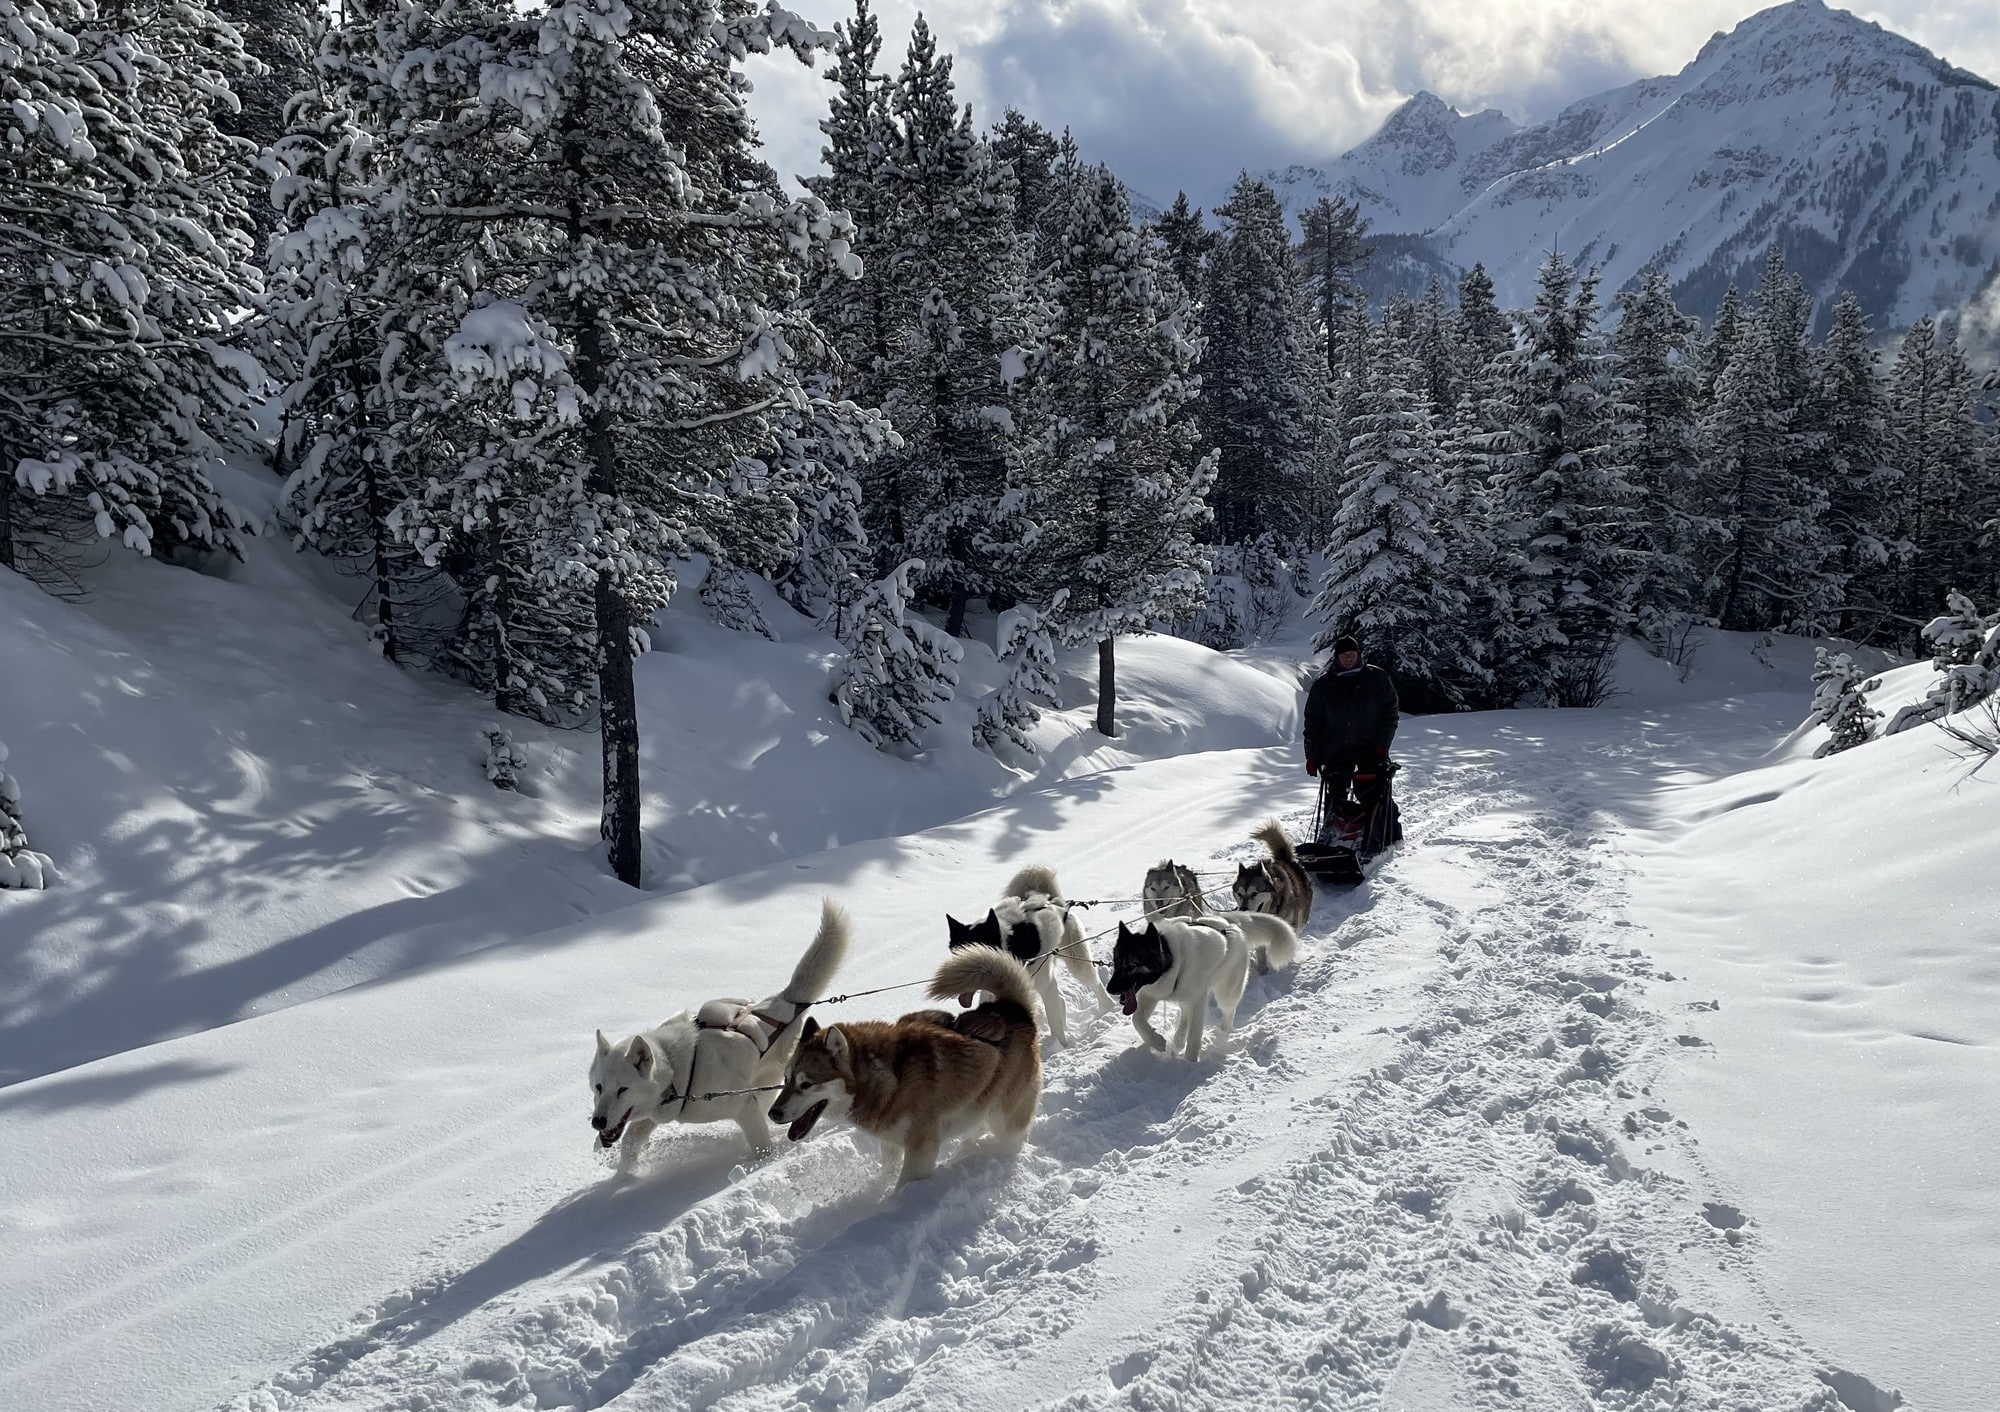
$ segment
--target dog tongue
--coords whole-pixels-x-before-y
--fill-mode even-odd
[[[1120,996],[1122,1008],[1125,1015],[1130,1016],[1136,1013],[1136,988],[1124,990]]]
[[[809,1109],[792,1123],[788,1129],[788,1140],[795,1142],[804,1138],[810,1131],[827,1106],[823,1100]]]

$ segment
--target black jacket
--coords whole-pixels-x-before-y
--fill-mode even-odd
[[[1343,672],[1331,663],[1309,690],[1304,713],[1304,752],[1307,759],[1326,763],[1372,759],[1389,749],[1399,722],[1399,702],[1389,673],[1365,661],[1351,671]]]

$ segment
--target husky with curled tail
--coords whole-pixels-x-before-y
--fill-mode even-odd
[[[1260,824],[1251,837],[1267,847],[1270,857],[1257,863],[1240,865],[1232,888],[1238,907],[1246,912],[1274,914],[1284,919],[1296,932],[1303,930],[1309,919],[1313,901],[1312,882],[1300,865],[1293,845],[1279,821],[1272,819]]]
[[[1012,1148],[1024,1141],[1039,1103],[1042,1079],[1033,983],[1025,967],[1012,955],[990,946],[958,948],[941,966],[928,987],[931,999],[983,991],[994,998],[959,1015],[942,1009],[908,1013],[892,1023],[873,1021],[845,1022],[821,1028],[810,1018],[785,1074],[783,1088],[770,1110],[771,1120],[788,1125],[790,1140],[803,1140],[822,1118],[846,1118],[882,1142],[885,1166],[896,1168],[898,1186],[932,1175],[943,1143],[988,1132]]]
[[[999,900],[980,921],[968,924],[948,915],[949,945],[953,950],[984,945],[1006,951],[1026,967],[1040,999],[1051,1037],[1060,1045],[1067,1045],[1066,1008],[1050,958],[1059,956],[1072,978],[1092,996],[1100,1012],[1109,1009],[1112,1003],[1089,953],[1079,921],[1070,905],[1064,900],[1052,868],[1033,864],[1014,874]],[[960,1002],[969,1005],[972,998],[968,993]]]
[[[818,931],[782,991],[763,1000],[719,999],[671,1017],[654,1028],[613,1044],[600,1029],[588,1075],[593,1097],[591,1123],[600,1150],[622,1143],[618,1163],[619,1174],[630,1174],[650,1134],[660,1123],[735,1120],[756,1156],[768,1155],[775,1144],[764,1116],[764,1093],[740,1093],[708,1099],[701,1095],[777,1086],[799,1040],[808,1003],[824,996],[848,949],[851,927],[846,913],[829,899],[823,901]]]

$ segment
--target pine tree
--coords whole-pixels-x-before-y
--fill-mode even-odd
[[[940,720],[936,707],[952,698],[963,653],[957,642],[925,621],[914,609],[914,579],[923,566],[910,560],[867,588],[855,605],[847,634],[841,640],[846,651],[831,698],[845,723],[878,749],[914,750],[921,747],[923,732]]]
[[[1154,228],[1164,249],[1166,270],[1188,299],[1198,307],[1205,289],[1206,262],[1215,242],[1215,233],[1205,228],[1202,209],[1192,207],[1184,191],[1179,191],[1171,206],[1154,222]]]
[[[1836,303],[1820,366],[1818,421],[1824,440],[1821,450],[1827,499],[1826,526],[1837,550],[1833,568],[1843,586],[1838,633],[1851,638],[1862,623],[1873,629],[1886,611],[1889,566],[1907,556],[1908,546],[1893,539],[1886,524],[1898,474],[1893,467],[1885,390],[1866,317],[1852,293],[1844,293]]]
[[[388,660],[403,660],[424,620],[450,589],[449,578],[394,532],[393,511],[422,488],[422,460],[406,456],[391,429],[406,361],[422,347],[411,335],[426,302],[418,292],[434,272],[425,270],[416,290],[398,282],[407,265],[396,248],[395,222],[383,205],[387,155],[379,137],[389,124],[373,27],[315,24],[312,43],[322,59],[269,156],[279,172],[273,197],[285,231],[270,246],[265,312],[273,343],[285,349],[278,464],[288,469],[280,506],[299,549],[311,548],[370,583],[375,636]]]
[[[222,111],[218,125],[228,135],[243,139],[256,152],[271,148],[287,130],[286,107],[294,95],[316,89],[313,66],[320,20],[317,8],[294,0],[218,0],[217,11],[237,29],[244,52],[255,61],[257,72],[241,72],[231,84],[237,99],[236,112]],[[268,235],[273,228],[271,208],[258,201],[251,206],[259,234]]]
[[[1636,287],[1619,295],[1622,316],[1610,344],[1625,385],[1624,397],[1631,410],[1623,456],[1632,466],[1632,483],[1638,497],[1629,544],[1641,557],[1635,602],[1640,630],[1659,649],[1673,642],[1699,603],[1699,584],[1694,566],[1710,528],[1694,511],[1700,472],[1700,433],[1694,351],[1700,321],[1682,314],[1675,305],[1667,279],[1658,266],[1648,266]]]
[[[1972,373],[1956,342],[1926,317],[1911,327],[1902,342],[1889,391],[1888,414],[1892,462],[1898,474],[1891,515],[1892,532],[1911,547],[1908,559],[1892,577],[1892,608],[1906,620],[1919,619],[1953,587],[1988,594],[1999,588],[1990,554],[1980,553],[1981,528],[1991,516],[1987,478],[1978,443]]]
[[[1629,542],[1634,492],[1621,456],[1623,413],[1597,317],[1594,274],[1579,277],[1557,252],[1541,268],[1536,305],[1522,317],[1522,341],[1501,362],[1506,403],[1493,464],[1496,539],[1506,552],[1512,631],[1499,665],[1514,696],[1541,693],[1560,705],[1595,704],[1602,696],[1612,652],[1629,622],[1638,574]]]
[[[603,833],[620,880],[639,883],[639,742],[632,667],[648,622],[674,587],[668,561],[697,551],[774,564],[789,553],[795,531],[782,506],[798,419],[816,407],[800,376],[798,349],[816,345],[819,336],[795,309],[800,278],[845,263],[847,225],[814,197],[785,202],[770,169],[757,159],[737,64],[745,50],[783,47],[806,59],[820,36],[780,9],[754,15],[727,0],[580,0],[557,11],[516,14],[510,6],[442,11],[423,61],[394,67],[415,115],[403,125],[395,177],[415,248],[462,256],[454,303],[462,311],[433,384],[410,395],[454,410],[445,424],[512,511],[503,528],[526,536],[508,555],[546,583],[588,596],[604,769]],[[465,523],[449,491],[440,517],[410,532],[433,548]],[[467,505],[479,487],[470,472],[457,478]]]
[[[1720,538],[1707,577],[1713,615],[1724,629],[1787,628],[1816,632],[1830,626],[1839,591],[1827,564],[1834,550],[1824,525],[1827,495],[1811,470],[1820,440],[1812,421],[1815,386],[1806,335],[1811,302],[1774,247],[1768,257],[1753,311],[1737,319],[1729,358],[1719,375],[1705,431],[1709,460],[1701,492],[1702,511],[1720,525]]]
[[[999,658],[1005,673],[1001,686],[979,705],[974,724],[975,743],[992,752],[1004,739],[1025,755],[1036,755],[1036,747],[1030,732],[1039,721],[1041,708],[1059,705],[1059,682],[1055,656],[1058,637],[1058,621],[1068,594],[1059,589],[1046,614],[1030,605],[1019,605],[1002,616],[999,631]]]
[[[1052,268],[1057,309],[1043,362],[1048,410],[1049,509],[1034,558],[1044,573],[1069,591],[1065,630],[1099,647],[1098,731],[1115,736],[1115,637],[1191,613],[1201,603],[1204,559],[1194,535],[1209,514],[1205,500],[1213,466],[1198,454],[1196,426],[1174,415],[1195,393],[1194,370],[1201,346],[1186,333],[1189,307],[1169,301],[1171,289],[1152,250],[1133,225],[1124,191],[1107,168],[1084,170],[1070,184],[1070,199]]]
[[[805,186],[833,212],[846,212],[853,224],[848,236],[854,261],[840,261],[826,271],[809,298],[809,308],[816,325],[828,335],[840,359],[839,391],[864,406],[879,401],[891,359],[894,330],[887,238],[890,215],[886,168],[899,139],[889,104],[890,84],[877,69],[881,46],[879,25],[866,0],[857,0],[852,23],[838,28],[833,51],[835,62],[824,76],[837,86],[820,126],[827,139],[821,155],[826,172],[806,179]]]
[[[1027,351],[1039,346],[1046,315],[1015,217],[1012,176],[974,132],[969,108],[961,115],[953,92],[951,57],[940,54],[920,16],[891,100],[901,133],[887,176],[891,216],[881,245],[888,255],[896,336],[881,405],[905,440],[902,451],[884,458],[864,490],[869,535],[880,564],[915,558],[924,563],[922,587],[950,603],[948,632],[960,634],[969,598],[1007,586],[1010,565],[1031,530],[1017,515],[1033,429],[1019,423],[1016,386],[1028,369]]]
[[[231,360],[217,356],[237,312],[257,299],[247,209],[246,150],[217,131],[212,111],[227,100],[228,80],[248,67],[233,33],[198,1],[159,8],[101,7],[93,0],[0,1],[0,190],[6,191],[0,236],[0,563],[55,588],[69,580],[60,542],[98,538],[156,554],[234,552],[247,524],[218,494],[209,474],[221,451],[217,439],[243,405],[246,389]]]
[[[1831,737],[1815,751],[1815,759],[1865,744],[1871,737],[1874,723],[1882,714],[1867,704],[1865,692],[1878,683],[1854,663],[1848,653],[1829,653],[1825,647],[1818,647],[1812,677],[1815,687],[1810,719],[1831,729]]]
[[[1493,363],[1512,348],[1514,341],[1513,329],[1506,315],[1497,305],[1493,282],[1481,263],[1476,264],[1459,279],[1457,309],[1453,327],[1459,360],[1459,376],[1463,383],[1479,385]]]
[[[1719,385],[1734,357],[1745,320],[1742,300],[1733,282],[1726,290],[1708,333],[1699,346],[1696,363],[1699,406],[1704,409],[1712,408],[1717,397]]]
[[[1317,374],[1310,359],[1285,216],[1271,187],[1245,174],[1239,177],[1228,202],[1216,211],[1225,224],[1210,256],[1204,305],[1207,342],[1202,367],[1205,440],[1219,455],[1213,499],[1217,536],[1223,543],[1244,544],[1268,534],[1290,545],[1305,526],[1309,487],[1307,467],[1311,444],[1309,389]]]
[[[39,890],[45,888],[53,876],[53,864],[48,857],[31,849],[23,815],[22,797],[19,783],[6,769],[8,752],[4,742],[0,742],[0,889]]]
[[[1068,210],[1068,186],[1078,166],[1075,145],[1066,132],[1060,137],[1011,106],[993,127],[989,141],[994,158],[1011,171],[1014,191],[1013,212],[1016,229],[1026,242],[1031,264],[1038,269],[1055,259],[1056,247]]]
[[[1371,659],[1395,675],[1401,688],[1414,685],[1427,701],[1450,699],[1451,685],[1479,672],[1465,629],[1465,599],[1453,584],[1446,547],[1436,525],[1442,508],[1441,457],[1437,425],[1430,409],[1420,362],[1385,323],[1377,332],[1372,369],[1354,418],[1343,493],[1326,552],[1326,569],[1311,611],[1323,625],[1314,646],[1323,651],[1339,636],[1352,633],[1364,640]]]
[[[1322,197],[1300,215],[1301,241],[1296,252],[1300,298],[1310,306],[1313,336],[1329,381],[1336,377],[1346,357],[1341,340],[1350,327],[1350,313],[1368,302],[1358,280],[1375,250],[1367,241],[1368,223],[1356,204],[1343,198]]]

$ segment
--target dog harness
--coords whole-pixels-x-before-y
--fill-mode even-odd
[[[801,1005],[793,1016],[783,1021],[758,1009],[750,1002],[744,1002],[726,1019],[711,1018],[708,1005],[695,1015],[696,1030],[726,1031],[743,1037],[757,1049],[760,1058],[766,1057],[785,1031],[795,1024],[808,1007]],[[694,1082],[701,1052],[698,1042],[690,1053],[690,1069],[686,1089],[680,1093],[669,1092],[660,1099],[660,1108],[679,1103],[676,1119],[683,1118],[687,1106],[698,1097],[705,1099],[722,1095],[699,1095]],[[760,1021],[769,1030],[760,1043],[759,1034],[748,1025],[751,1020]],[[766,1091],[759,1089],[740,1092]]]

